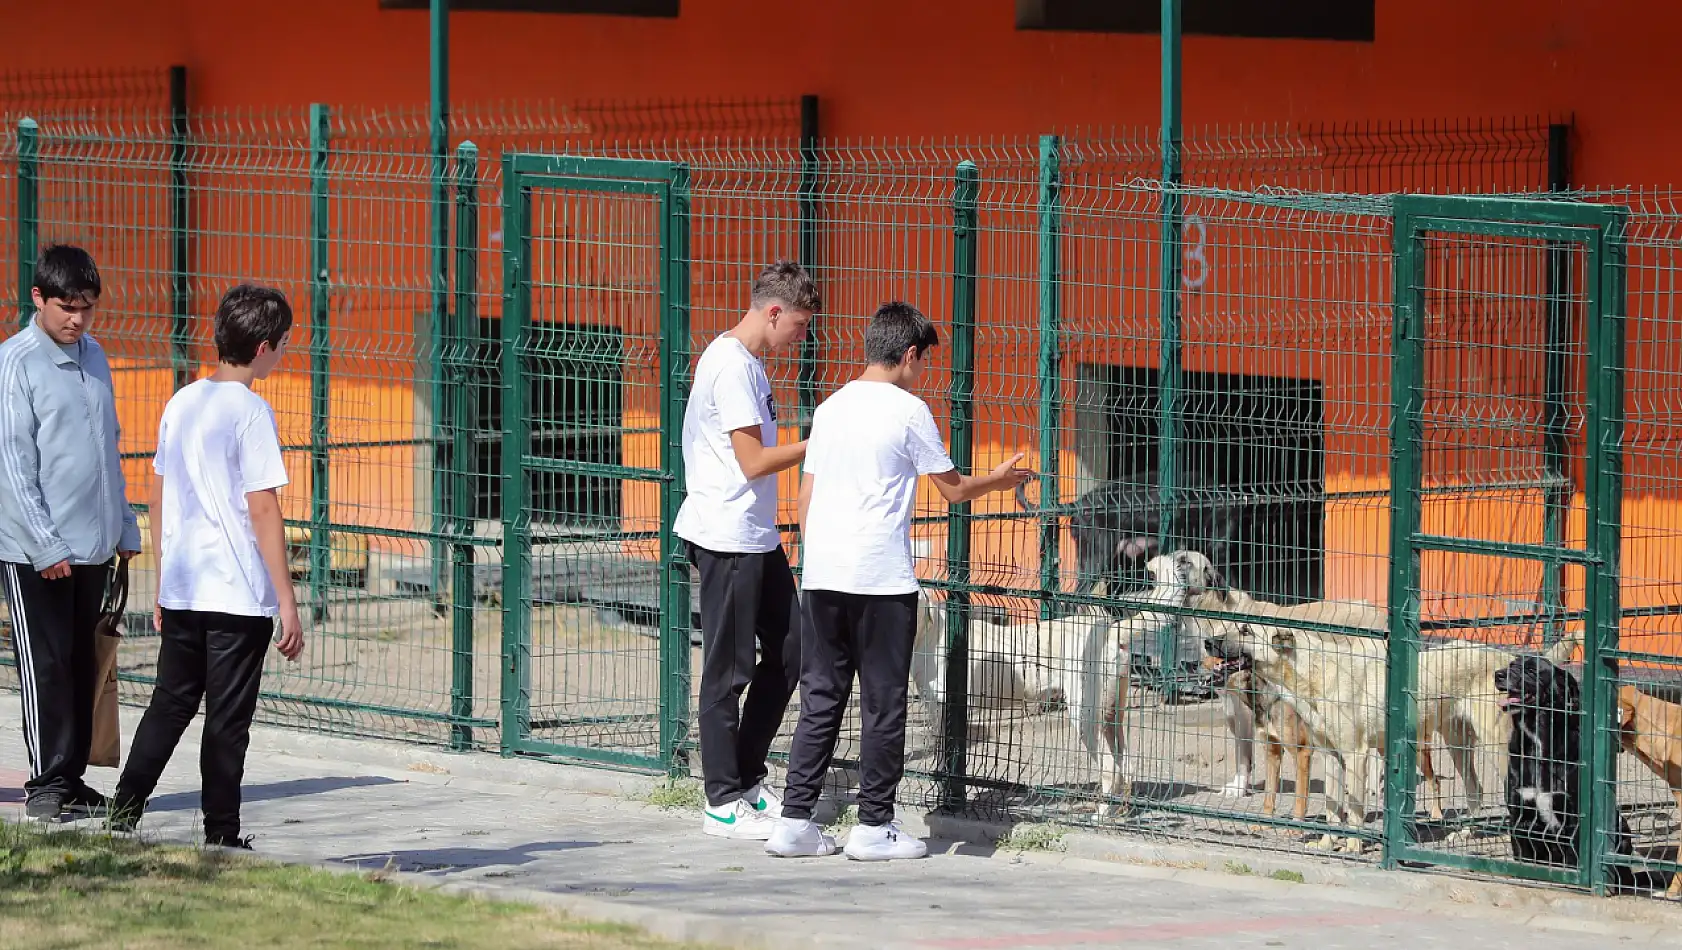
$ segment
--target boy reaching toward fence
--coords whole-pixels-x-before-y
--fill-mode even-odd
[[[184,387],[168,401],[160,421],[150,505],[153,548],[158,564],[158,597],[154,620],[160,639],[155,690],[136,732],[129,760],[112,797],[109,824],[113,831],[133,831],[183,732],[204,700],[201,770],[205,843],[250,850],[250,837],[240,837],[241,781],[266,650],[278,632],[278,652],[295,661],[303,649],[303,635],[286,556],[283,521],[277,490],[288,483],[273,411],[250,385],[268,376],[285,354],[294,314],[284,296],[275,290],[242,283],[224,294],[215,316],[214,336],[220,363],[214,374]]]
[[[926,843],[905,833],[894,819],[894,801],[903,772],[908,683],[916,628],[918,582],[913,570],[909,531],[919,476],[928,475],[948,503],[963,503],[992,492],[1011,491],[1034,473],[1019,467],[1020,452],[983,477],[960,474],[948,456],[927,404],[911,393],[939,336],[929,319],[910,304],[895,301],[880,306],[865,333],[866,370],[817,407],[812,422],[799,501],[802,528],[803,664],[800,681],[801,711],[792,746],[781,821],[766,846],[767,853],[782,857],[829,855],[836,843],[811,820],[857,673],[862,721],[857,825],[849,834],[844,852],[855,861],[926,857]]]
[[[771,836],[781,803],[763,783],[768,774],[766,759],[799,677],[800,640],[796,588],[777,525],[777,474],[804,459],[806,442],[778,445],[777,414],[761,355],[801,340],[821,301],[812,279],[798,263],[780,260],[762,270],[752,289],[750,307],[734,328],[711,341],[698,360],[681,436],[688,493],[672,529],[688,543],[688,556],[699,572],[702,661],[698,722],[706,799],[702,831],[709,836],[762,841]]]

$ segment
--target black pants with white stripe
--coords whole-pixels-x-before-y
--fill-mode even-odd
[[[70,577],[48,580],[30,565],[7,562],[0,566],[10,616],[22,694],[23,725],[29,768],[25,789],[30,799],[49,791],[68,796],[82,788],[90,751],[96,683],[95,630],[111,573],[111,565],[72,566]]]
[[[127,763],[113,796],[114,808],[141,805],[151,796],[181,737],[203,702],[205,713],[200,754],[201,799],[206,841],[230,840],[240,834],[241,785],[252,722],[258,699],[263,662],[275,629],[273,618],[195,611],[163,609],[156,687],[137,729]]]
[[[698,721],[705,792],[710,806],[719,807],[739,799],[746,790],[761,783],[767,775],[766,757],[782,723],[799,678],[800,644],[797,592],[786,554],[780,546],[767,553],[719,553],[689,544],[689,554],[698,571],[703,646]]]

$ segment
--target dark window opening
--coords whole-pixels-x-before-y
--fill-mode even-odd
[[[533,324],[526,363],[528,414],[532,456],[608,465],[623,465],[623,343],[620,328],[594,324]],[[482,437],[475,439],[473,518],[495,520],[502,518],[502,354],[500,318],[482,318],[476,426]],[[623,495],[620,477],[532,471],[528,476],[529,496],[522,500],[535,523],[619,528]]]
[[[1262,599],[1286,603],[1323,599],[1325,482],[1324,478],[1323,385],[1315,380],[1244,374],[1184,372],[1181,376],[1179,470],[1201,478],[1209,488],[1241,497],[1227,561],[1228,581]],[[1080,435],[1100,441],[1079,454],[1094,461],[1094,475],[1131,484],[1155,486],[1160,455],[1161,402],[1156,368],[1087,366],[1081,375],[1099,390],[1091,394],[1101,430]]]
[[[1373,42],[1375,35],[1375,0],[1200,0],[1183,5],[1182,34],[1250,38],[1305,39]],[[1161,33],[1161,3],[1157,0],[1017,0],[1016,28],[1020,29],[1147,34]]]

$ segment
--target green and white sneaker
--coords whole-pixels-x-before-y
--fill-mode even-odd
[[[761,784],[752,787],[745,791],[742,797],[742,801],[746,802],[756,811],[772,819],[778,819],[782,817],[782,800],[775,792]]]
[[[769,839],[777,825],[776,820],[755,809],[744,800],[739,799],[720,807],[706,806],[703,815],[703,832],[710,836],[739,840],[752,840],[763,841]]]

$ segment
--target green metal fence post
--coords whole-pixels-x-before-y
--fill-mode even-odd
[[[1161,211],[1161,283],[1159,292],[1160,370],[1159,486],[1161,510],[1158,539],[1163,552],[1171,551],[1175,536],[1177,453],[1180,439],[1179,398],[1181,366],[1180,288],[1181,278],[1182,196],[1178,189],[1182,177],[1181,154],[1181,0],[1162,0],[1161,150],[1163,187]],[[1178,622],[1159,627],[1158,645],[1163,703],[1171,703],[1177,698],[1181,684],[1178,660]]]
[[[430,246],[429,280],[431,295],[429,343],[433,370],[430,395],[431,415],[428,436],[432,448],[431,541],[431,585],[435,613],[444,613],[444,577],[449,547],[440,535],[453,514],[449,509],[450,483],[447,467],[449,429],[440,420],[449,393],[439,367],[449,313],[449,243],[450,185],[448,167],[449,112],[448,107],[449,54],[448,49],[449,0],[429,0],[429,52],[430,72],[429,121],[431,167]]]
[[[320,623],[328,619],[327,594],[332,551],[330,525],[330,454],[329,443],[331,358],[329,245],[330,235],[329,206],[330,110],[326,105],[312,104],[310,108],[310,224],[311,232],[310,257],[311,319],[310,327],[311,451],[312,474],[309,584],[313,622]]]
[[[940,770],[942,781],[939,806],[945,810],[960,810],[967,798],[968,694],[968,633],[971,610],[970,577],[971,505],[967,503],[949,505],[946,569],[947,579],[945,700]],[[950,392],[951,458],[960,471],[967,472],[973,468],[973,399],[975,360],[975,328],[977,297],[979,172],[973,161],[965,160],[957,166],[955,179],[952,361]]]
[[[452,515],[446,529],[451,542],[451,574],[450,581],[452,648],[451,702],[451,748],[464,751],[472,746],[472,729],[464,723],[474,716],[474,651],[475,549],[471,542],[471,474],[475,452],[473,436],[475,426],[473,369],[478,356],[479,323],[477,299],[479,213],[478,196],[478,149],[473,142],[464,142],[457,150],[455,194],[456,206],[455,253],[456,274],[454,315],[444,357],[449,442],[447,511]]]
[[[187,171],[188,140],[187,67],[178,65],[170,67],[170,154],[169,223],[171,238],[169,304],[171,317],[170,348],[174,390],[178,390],[192,382],[194,369],[189,280],[190,265],[189,254],[190,245],[189,198]]]
[[[1609,226],[1602,231],[1599,273],[1590,277],[1597,290],[1590,298],[1589,365],[1593,380],[1588,391],[1586,442],[1590,448],[1588,509],[1598,557],[1589,568],[1595,607],[1590,613],[1591,627],[1585,631],[1583,681],[1587,747],[1586,792],[1589,819],[1583,823],[1580,853],[1585,856],[1589,885],[1598,896],[1606,893],[1609,885],[1606,857],[1620,820],[1616,796],[1618,741],[1615,697],[1618,683],[1617,651],[1621,624],[1621,552],[1625,338],[1627,303],[1626,209],[1614,208]]]
[[[1425,259],[1415,235],[1411,215],[1398,211],[1393,222],[1394,265],[1391,450],[1391,500],[1388,656],[1382,863],[1387,868],[1396,867],[1399,853],[1411,843],[1408,823],[1414,812],[1416,756],[1416,669],[1419,640],[1419,603],[1416,592],[1419,566],[1414,541],[1420,518],[1420,447],[1423,433],[1420,402],[1423,385],[1422,334],[1419,329],[1418,290],[1425,282]]]
[[[1060,138],[1049,134],[1040,138],[1040,180],[1038,204],[1039,245],[1039,357],[1038,361],[1041,507],[1050,507],[1060,502],[1057,477],[1061,436],[1062,389],[1060,323],[1060,237],[1061,233]],[[1059,519],[1049,516],[1039,519],[1040,616],[1043,621],[1057,615],[1057,595],[1060,590]]]
[[[33,275],[38,248],[39,226],[39,146],[37,122],[30,118],[22,118],[18,124],[17,222],[18,236],[17,258],[19,281],[19,327],[27,326],[34,311],[32,296]]]
[[[817,95],[802,95],[801,104],[800,160],[801,169],[798,189],[800,262],[816,280],[819,245],[818,195],[819,191],[819,102]],[[809,435],[811,415],[817,404],[817,376],[821,351],[819,326],[813,325],[800,347],[798,380],[799,416],[803,438]]]
[[[661,551],[661,580],[664,593],[661,614],[661,697],[660,744],[662,758],[670,775],[682,775],[689,769],[685,743],[689,727],[690,672],[690,573],[682,544],[672,530],[685,493],[685,471],[682,452],[682,433],[689,378],[691,289],[690,284],[690,171],[686,164],[671,165],[665,248],[665,305],[660,357],[663,366],[661,427],[662,463],[665,478],[661,486],[662,517],[659,531]]]
[[[1544,545],[1553,550],[1562,545],[1573,492],[1568,457],[1570,451],[1567,391],[1571,348],[1569,299],[1571,278],[1568,244],[1548,242],[1545,278],[1546,342],[1543,394],[1544,428]],[[1562,633],[1558,615],[1564,611],[1562,561],[1544,562],[1541,611],[1550,615],[1542,630],[1544,649],[1551,647]],[[1558,192],[1569,189],[1569,126],[1555,124],[1549,127],[1548,164],[1548,190]]]
[[[501,518],[503,523],[502,630],[503,664],[501,682],[502,730],[501,753],[510,757],[524,736],[529,718],[529,697],[526,686],[529,624],[528,588],[531,566],[527,480],[523,457],[529,452],[530,427],[527,410],[524,346],[530,309],[530,190],[515,169],[516,153],[506,152],[503,159],[504,294],[501,327]]]

